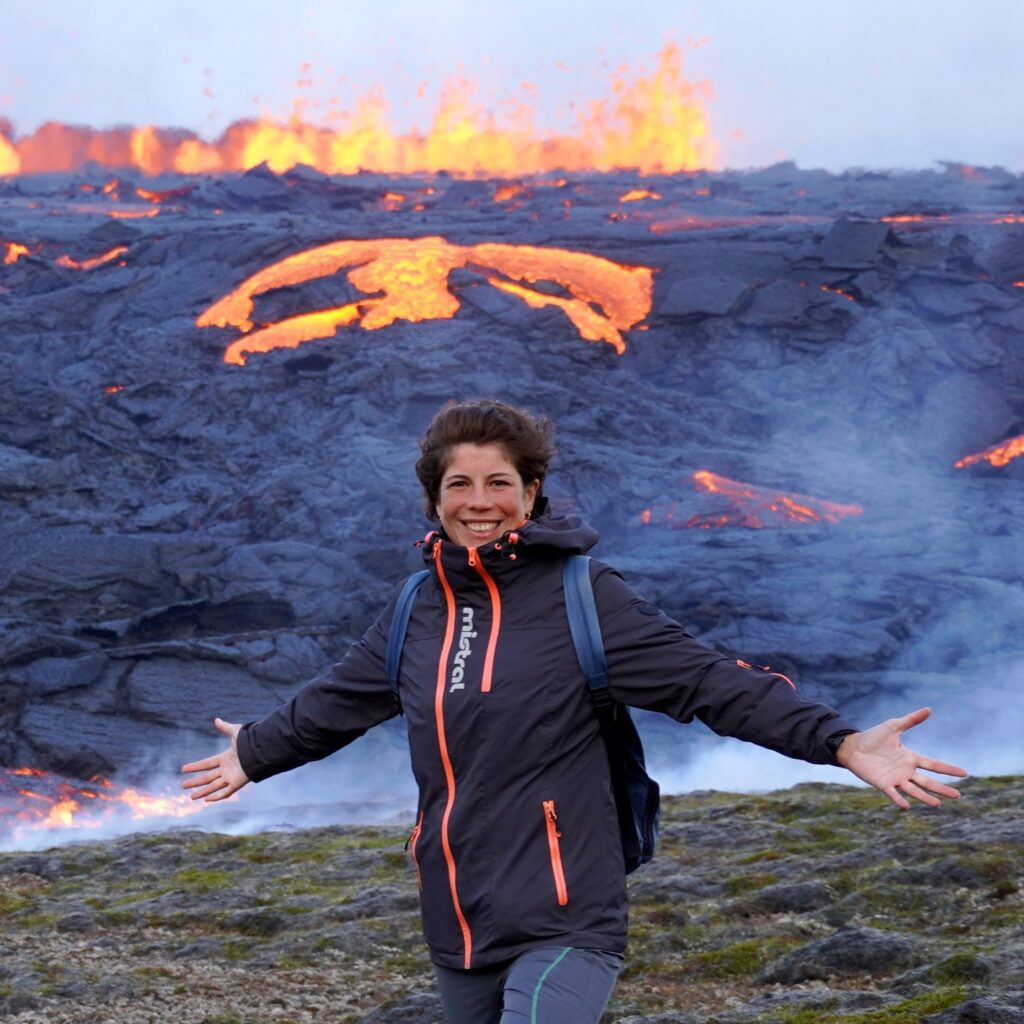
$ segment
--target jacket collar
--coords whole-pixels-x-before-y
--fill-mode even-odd
[[[544,517],[526,522],[520,529],[508,531],[496,541],[486,543],[472,549],[456,544],[440,529],[431,530],[418,544],[422,549],[424,560],[429,567],[438,555],[442,558],[446,573],[462,574],[467,571],[477,576],[470,557],[478,559],[492,576],[499,576],[511,571],[531,558],[561,558],[588,552],[598,541],[598,533],[578,516]]]

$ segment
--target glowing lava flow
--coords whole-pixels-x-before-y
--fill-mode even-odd
[[[51,773],[32,768],[0,769],[0,837],[18,840],[31,831],[73,828],[97,829],[117,818],[139,821],[149,818],[183,817],[197,812],[203,806],[184,795],[164,796],[146,793],[131,787],[118,786],[109,780],[97,778],[82,786]]]
[[[461,305],[446,285],[449,273],[456,268],[485,268],[497,273],[485,275],[488,283],[536,308],[552,306],[562,309],[584,339],[609,343],[620,355],[626,347],[621,334],[642,320],[651,309],[653,279],[651,267],[621,265],[594,255],[553,248],[493,243],[456,246],[437,236],[408,239],[396,238],[338,241],[297,253],[260,270],[198,316],[196,326],[234,326],[245,333],[226,349],[223,361],[244,366],[246,354],[284,347],[293,348],[305,342],[332,336],[338,327],[357,323],[365,330],[376,330],[400,320],[415,322],[453,317]],[[337,273],[348,266],[347,281],[367,296],[340,307],[312,312],[253,329],[253,298],[272,289],[291,286]],[[541,281],[556,281],[570,296],[551,295],[526,286]]]
[[[503,121],[473,101],[473,85],[460,78],[446,80],[429,131],[394,132],[381,89],[371,89],[341,116],[341,127],[318,127],[303,121],[304,104],[300,101],[286,124],[266,118],[232,123],[216,142],[205,142],[191,133],[148,126],[103,131],[49,122],[30,135],[13,141],[0,135],[0,176],[74,170],[91,161],[107,167],[131,167],[148,174],[175,172],[191,174],[246,170],[265,162],[277,173],[303,163],[330,174],[353,174],[363,170],[390,173],[448,172],[474,176],[509,176],[557,170],[609,170],[634,167],[642,173],[671,173],[714,165],[714,144],[709,140],[705,104],[710,88],[683,78],[683,50],[671,42],[662,49],[653,72],[620,72],[612,77],[610,99],[574,102],[578,120],[571,134],[544,133],[533,126],[533,86],[524,86],[523,98],[508,106],[513,112]]]
[[[7,265],[11,265],[17,262],[22,256],[29,255],[32,250],[20,243],[14,242],[7,242],[2,244],[6,244],[6,251],[3,260],[3,264]]]
[[[101,255],[81,262],[68,255],[63,255],[56,260],[56,265],[69,269],[88,271],[112,261],[128,251],[128,246],[117,246]]]
[[[784,528],[825,523],[834,524],[847,517],[862,515],[863,509],[857,505],[837,503],[801,494],[780,492],[729,479],[706,470],[698,470],[691,477],[698,491],[722,498],[721,507],[691,515],[684,521],[675,521],[674,509],[658,518],[674,529],[740,527],[753,529]],[[640,516],[642,525],[650,525],[655,518],[651,509],[644,509]]]
[[[643,200],[659,200],[663,197],[657,192],[646,189],[631,189],[624,193],[619,198],[619,203],[625,203]]]
[[[954,468],[962,469],[985,461],[994,467],[1004,467],[1015,458],[1024,456],[1024,435],[1019,435],[1006,441],[991,447],[981,452],[967,456],[954,463]]]

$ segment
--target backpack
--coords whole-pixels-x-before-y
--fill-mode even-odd
[[[578,555],[565,559],[563,586],[570,629],[578,660],[587,682],[608,753],[612,783],[627,874],[652,859],[659,831],[659,786],[646,772],[642,743],[628,709],[611,698],[607,684],[607,664],[589,570],[590,557]],[[386,670],[391,688],[400,706],[399,671],[403,645],[414,600],[419,587],[431,573],[423,569],[407,579],[398,597],[388,639]]]

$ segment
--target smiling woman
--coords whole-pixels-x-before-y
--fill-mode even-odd
[[[959,793],[922,772],[964,775],[963,769],[913,753],[901,744],[901,734],[928,716],[926,708],[860,733],[833,708],[801,697],[788,679],[708,648],[630,588],[615,569],[583,556],[597,541],[597,533],[579,517],[548,515],[542,486],[554,451],[548,422],[497,400],[450,403],[437,414],[423,438],[417,468],[429,517],[438,524],[420,543],[427,569],[397,589],[378,620],[333,668],[263,720],[243,726],[216,720],[232,746],[218,755],[184,766],[196,799],[221,800],[246,785],[332,753],[387,719],[404,712],[419,799],[408,851],[420,884],[424,928],[448,1020],[454,1024],[511,1024],[527,1020],[589,1024],[599,1021],[622,962],[627,932],[625,832],[614,795],[623,775],[614,743],[606,741],[604,701],[663,713],[685,724],[697,716],[712,729],[812,763],[842,765],[905,808],[910,797],[932,806]],[[595,645],[586,652],[606,667],[606,687],[593,697],[573,635],[577,621],[566,600],[592,602]],[[572,582],[565,569],[580,568],[589,586]],[[405,601],[412,583],[421,584],[416,602]]]
[[[436,416],[421,444],[422,455],[415,468],[426,498],[427,517],[438,520],[451,540],[468,548],[487,541],[497,540],[506,532],[522,526],[536,510],[543,511],[542,483],[553,454],[549,425],[501,402],[485,401],[449,405]]]

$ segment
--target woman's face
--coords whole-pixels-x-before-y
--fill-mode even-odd
[[[442,478],[437,508],[442,526],[451,540],[460,546],[473,547],[499,539],[506,531],[521,527],[532,508],[539,486],[536,480],[525,485],[514,465],[509,461],[503,448],[497,444],[466,444],[452,447],[450,463]]]

